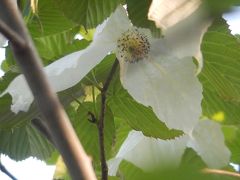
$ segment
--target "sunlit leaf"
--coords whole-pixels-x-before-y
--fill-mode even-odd
[[[100,161],[99,154],[99,138],[98,133],[97,122],[90,122],[93,120],[91,115],[88,113],[90,112],[94,114],[95,110],[100,111],[100,109],[99,108],[95,109],[96,108],[93,103],[89,102],[85,102],[78,106],[79,107],[76,113],[72,112],[74,115],[71,116],[73,125],[80,140],[87,153],[91,156],[96,163]],[[105,151],[107,158],[109,158],[115,132],[114,120],[111,111],[110,112],[108,107],[105,116],[104,138],[105,140]],[[99,112],[95,115],[96,121],[99,119],[98,114],[99,116]],[[97,104],[96,106],[99,107]]]
[[[39,2],[38,0],[37,10],[35,14],[28,20],[27,25],[31,35],[34,37],[39,37],[54,34],[68,30],[69,30],[76,26],[76,25],[65,17],[62,12],[58,9],[54,3],[54,1],[44,0],[40,0]]]
[[[63,11],[64,15],[76,23],[84,26],[87,28],[91,28],[95,27],[99,24],[112,13],[115,9],[122,1],[123,0],[113,0],[115,1],[109,0],[92,0],[94,1],[84,0],[79,1],[77,0],[56,0],[56,5]]]
[[[240,164],[240,143],[239,139],[240,135],[240,129],[235,126],[223,126],[223,129],[222,127],[225,137],[226,141],[226,145],[227,145],[231,152],[231,162],[238,164]]]
[[[222,123],[229,124],[239,124],[240,114],[239,107],[240,109],[240,77],[240,44],[233,35],[230,34],[230,31],[224,20],[220,19],[215,21],[203,38],[202,47],[201,47],[204,59],[204,66],[199,78],[203,85],[203,94],[204,98],[202,103],[203,111],[203,115],[207,116],[211,119],[215,118],[217,113],[222,113]]]

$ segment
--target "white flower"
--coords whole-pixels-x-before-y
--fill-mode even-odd
[[[180,162],[181,162],[181,158],[185,150],[188,138],[187,136],[183,136],[172,140],[162,140],[144,136],[141,132],[136,131],[132,130],[128,135],[128,136],[122,145],[120,149],[115,158],[109,160],[108,163],[109,171],[109,175],[115,176],[119,166],[122,160],[124,159],[132,163],[138,167],[146,171],[150,171],[160,167],[163,168],[168,168],[177,167]]]
[[[153,39],[147,29],[138,29],[132,25],[128,18],[126,11],[121,5],[116,10],[110,17],[97,27],[93,42],[85,49],[68,55],[45,67],[44,69],[51,84],[56,92],[64,90],[75,85],[96,65],[110,52],[115,52],[119,60],[121,68],[121,80],[123,85],[134,98],[137,101],[147,106],[151,106],[160,120],[164,121],[169,128],[174,128],[183,130],[186,132],[190,132],[196,124],[201,113],[202,87],[194,73],[197,71],[191,57],[200,54],[200,42],[203,34],[209,24],[209,20],[202,17],[201,13],[197,12],[187,19],[175,25],[167,31],[164,38],[160,39]],[[5,91],[0,96],[10,92],[13,99],[11,109],[16,113],[20,111],[27,111],[33,100],[33,97],[22,75],[20,75],[13,80]],[[142,41],[136,39],[142,37]],[[138,61],[133,63],[128,61]],[[127,40],[123,41],[124,36]],[[147,46],[142,49],[141,46]],[[127,48],[124,51],[123,47]]]
[[[182,130],[187,134],[179,139],[169,141],[155,140],[144,137],[141,133],[137,133],[135,141],[136,146],[140,143],[140,147],[144,147],[146,143],[151,145],[155,151],[154,155],[163,147],[163,152],[159,153],[160,161],[164,155],[165,146],[170,146],[169,154],[174,154],[174,149],[176,145],[176,157],[178,163],[187,143],[197,151],[206,162],[210,157],[205,153],[209,150],[212,155],[212,151],[210,143],[218,142],[213,146],[218,148],[219,152],[215,155],[222,155],[224,164],[228,158],[221,134],[221,132],[213,130],[212,135],[217,132],[219,136],[216,140],[211,139],[211,131],[207,131],[208,139],[203,135],[197,135],[204,129],[197,123],[201,112],[202,88],[196,76],[196,67],[191,59],[193,55],[201,61],[200,43],[203,35],[209,25],[209,19],[204,17],[201,13],[201,9],[196,11],[192,15],[168,29],[165,34],[164,38],[158,39],[152,38],[148,30],[134,27],[129,20],[125,9],[120,5],[110,17],[97,27],[93,42],[86,49],[72,53],[64,57],[45,67],[44,69],[51,84],[56,92],[65,90],[75,85],[95,66],[110,52],[115,52],[120,64],[120,76],[122,84],[125,88],[135,100],[147,106],[151,106],[153,110],[160,120],[165,122],[168,127]],[[33,97],[22,74],[13,80],[5,91],[0,96],[10,92],[12,99],[12,111],[16,113],[20,111],[27,111],[33,100]],[[119,163],[124,157],[124,153],[120,153],[118,158]],[[209,130],[211,126],[207,126],[205,130]],[[125,146],[129,149],[129,143]],[[132,145],[133,150],[136,147]],[[124,144],[121,149],[125,147]],[[145,168],[140,165],[139,167]]]
[[[230,157],[230,152],[227,148],[224,143],[224,138],[221,129],[220,125],[212,121],[208,120],[203,120],[205,121],[200,121],[194,129],[192,135],[185,135],[181,137],[171,140],[164,140],[147,137],[140,132],[135,131],[131,131],[121,147],[115,158],[108,160],[109,171],[109,175],[115,176],[119,166],[122,160],[124,159],[132,163],[138,167],[145,171],[151,171],[155,169],[176,168],[180,164],[182,156],[186,148],[189,147],[193,148],[208,166],[212,168],[220,168],[228,165]]]

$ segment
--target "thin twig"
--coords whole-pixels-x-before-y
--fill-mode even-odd
[[[240,174],[238,173],[227,171],[226,170],[214,169],[213,169],[206,168],[202,170],[203,173],[210,174],[227,175],[225,176],[239,177],[240,179]]]
[[[13,180],[17,180],[17,178],[12,175],[5,167],[0,161],[0,170]]]
[[[115,72],[116,72],[118,65],[119,64],[117,59],[116,59],[106,80],[101,91],[101,108],[98,125],[99,140],[100,152],[101,168],[102,176],[102,180],[107,180],[108,178],[108,169],[105,155],[104,140],[104,122],[106,106],[106,97],[108,88]]]
[[[26,45],[26,41],[21,37],[14,31],[9,27],[0,19],[0,32],[11,42],[17,46],[22,47],[24,47]]]
[[[10,36],[10,33],[8,38],[12,40],[10,44],[14,54],[14,56],[22,71],[33,94],[40,111],[44,118],[45,124],[56,147],[60,152],[63,158],[71,176],[73,180],[78,180],[82,179],[91,180],[95,180],[96,178],[90,159],[85,152],[71,124],[67,115],[59,101],[50,84],[45,74],[44,73],[42,64],[39,56],[30,37],[20,12],[19,11],[15,1],[1,0],[0,3],[0,19],[10,27],[19,36],[27,43],[21,46],[14,41],[15,36]]]

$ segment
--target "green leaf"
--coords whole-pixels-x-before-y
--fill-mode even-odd
[[[119,171],[120,177],[121,177],[125,180],[136,180],[140,178],[141,177],[145,176],[144,172],[142,170],[131,163],[127,161],[123,160],[120,165],[119,167]]]
[[[115,124],[116,134],[115,132],[114,144],[112,148],[112,157],[114,157],[118,152],[123,143],[127,137],[129,133],[132,129],[131,128],[127,123],[127,122],[122,119],[115,117],[114,120]]]
[[[89,112],[94,113],[96,109],[97,111],[101,108],[98,106],[97,110],[94,104],[94,103],[89,102],[85,102],[78,106],[79,107],[77,111],[73,110],[72,111],[72,123],[81,142],[83,146],[86,151],[92,158],[95,163],[99,163],[100,162],[99,151],[99,141],[98,130],[96,122],[95,123],[91,122],[92,118],[89,114]],[[110,158],[112,145],[115,132],[114,119],[111,112],[109,108],[106,109],[104,124],[105,125],[104,129],[104,133],[105,149],[106,158]],[[98,119],[98,116],[99,112],[97,112],[97,116],[95,113],[95,118]]]
[[[74,40],[74,35],[76,34],[73,30],[72,30],[60,33],[51,35],[52,36],[47,36],[36,38],[33,39],[36,47],[37,47],[38,52],[44,63],[47,64],[56,60],[64,55],[83,49],[89,45],[89,42],[85,40]]]
[[[204,36],[201,48],[202,50],[204,61],[204,66],[199,78],[203,86],[203,94],[204,98],[202,102],[203,115],[226,124],[239,124],[240,114],[239,107],[240,109],[240,70],[240,44],[234,36],[230,34],[230,31],[225,21],[221,19],[217,19],[212,25]]]
[[[151,1],[149,0],[140,0],[142,1],[136,0],[126,0],[127,5],[127,9],[129,16],[130,20],[132,21],[133,25],[144,28],[149,28],[154,36],[156,37],[160,37],[161,35],[161,30],[154,25],[156,24],[152,21],[148,20],[148,11],[151,4]]]
[[[189,148],[187,148],[184,153],[181,161],[180,167],[184,168],[185,167],[189,167],[190,164],[191,166],[191,168],[197,169],[201,169],[205,167],[206,167],[206,165],[201,158],[193,149]]]
[[[80,0],[82,1],[76,0],[55,0],[57,6],[63,11],[64,15],[76,23],[82,25],[87,28],[94,28],[110,15],[122,1],[123,0],[90,0],[92,1],[86,0]]]
[[[78,40],[74,40],[74,37],[78,32],[80,28],[75,24],[65,17],[59,9],[55,5],[52,0],[48,1],[49,0],[42,0],[38,1],[37,10],[35,14],[31,14],[26,21],[28,29],[33,39],[36,48],[45,65],[68,53],[85,48],[88,44],[86,41],[84,42]],[[5,72],[11,70],[11,71],[21,73],[14,59],[12,51],[9,46],[6,49],[6,59],[3,64],[4,70]]]
[[[76,24],[67,19],[57,7],[54,3],[54,1],[52,0],[40,0],[37,5],[37,9],[36,13],[32,15],[32,17],[28,20],[27,25],[31,35],[34,37],[38,37],[45,36],[58,33],[61,32],[72,29],[74,27],[76,27]]]
[[[229,149],[230,149],[231,153],[231,162],[238,164],[240,164],[240,143],[239,139],[240,135],[240,129],[235,126],[223,126],[222,128],[225,138],[225,142]]]
[[[30,124],[26,125],[26,126],[9,130],[0,130],[0,152],[7,155],[11,158],[17,160],[22,160],[30,156],[36,157],[43,160],[49,158],[54,150],[53,146],[44,138],[39,134],[35,128],[33,128]]]
[[[125,91],[121,85],[118,75],[114,79],[111,83],[111,85],[109,91],[109,95],[108,104],[112,111],[114,115],[115,116],[124,120],[134,129],[139,131],[143,131],[144,135],[162,139],[170,139],[182,135],[182,132],[177,130],[169,130],[164,123],[159,120],[153,112],[151,108],[148,108],[138,103],[128,94],[126,90]]]

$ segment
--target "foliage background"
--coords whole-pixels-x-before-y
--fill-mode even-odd
[[[42,0],[35,6],[36,11],[33,11],[28,0],[22,0],[18,2],[24,17],[25,21],[39,53],[45,65],[49,64],[55,60],[67,54],[87,47],[91,41],[94,28],[106,18],[121,3],[126,3],[128,8],[129,16],[134,25],[149,28],[155,36],[159,36],[160,32],[151,21],[147,20],[147,14],[150,1],[146,0],[139,1],[135,0],[100,0],[92,1],[82,0],[80,4],[77,0],[64,1]],[[199,80],[202,81],[204,98],[202,102],[203,116],[214,120],[220,123],[225,136],[226,143],[232,154],[231,162],[240,164],[240,144],[238,140],[240,133],[240,113],[239,109],[240,105],[240,90],[239,86],[240,82],[240,66],[240,43],[238,38],[230,33],[229,27],[226,22],[220,15],[233,5],[239,5],[239,1],[235,0],[221,2],[211,1],[210,6],[216,17],[216,20],[205,35],[201,47],[205,61],[204,69],[199,76]],[[157,119],[152,110],[137,103],[130,96],[123,88],[119,82],[118,76],[116,76],[111,84],[108,102],[108,110],[106,120],[106,138],[107,156],[110,157],[116,153],[130,129],[142,130],[145,135],[164,139],[173,138],[181,133],[177,131],[169,131],[164,124]],[[16,160],[22,160],[31,156],[47,161],[50,157],[55,164],[56,158],[56,152],[53,157],[54,147],[31,126],[30,120],[41,117],[34,104],[31,107],[30,111],[26,113],[22,112],[16,116],[10,111],[11,97],[8,95],[0,98],[0,152]],[[74,87],[58,94],[72,121],[77,133],[87,152],[92,155],[97,170],[99,167],[99,160],[96,129],[95,125],[89,122],[87,113],[89,110],[98,112],[96,107],[98,104],[97,91],[92,85],[103,83],[115,58],[115,55],[109,55],[98,65],[78,84]],[[20,72],[14,61],[11,50],[7,45],[6,50],[6,57],[1,66],[5,73],[0,82],[0,93],[4,90],[12,79],[17,76]],[[132,178],[134,174],[138,176],[140,170],[125,161],[121,166],[121,170],[127,177]],[[185,152],[185,158],[191,156],[190,160],[204,167],[201,163],[201,159],[193,152],[189,150]],[[76,34],[81,34],[85,38],[81,40],[75,38]],[[77,103],[74,98],[78,99],[82,104]],[[96,98],[92,97],[94,91]]]

